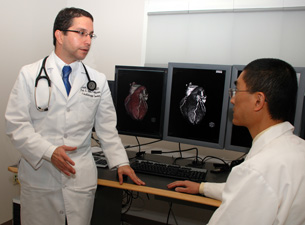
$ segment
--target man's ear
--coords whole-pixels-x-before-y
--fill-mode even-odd
[[[265,106],[266,102],[266,97],[264,93],[262,92],[258,92],[254,93],[256,99],[255,106],[255,110],[258,111],[259,111]]]
[[[62,44],[63,40],[62,42],[63,34],[60,30],[56,30],[55,33],[55,37],[58,43],[61,44]]]

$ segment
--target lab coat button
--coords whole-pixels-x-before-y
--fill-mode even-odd
[[[67,112],[70,112],[70,108],[67,108]]]
[[[64,212],[65,211],[61,210],[60,209],[59,214],[64,214]]]
[[[67,138],[69,136],[66,134],[64,134],[64,138]]]

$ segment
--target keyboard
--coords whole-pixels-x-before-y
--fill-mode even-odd
[[[174,165],[164,163],[160,163],[152,161],[146,160],[137,160],[133,162],[132,162],[130,166],[132,167],[135,172],[165,177],[169,178],[173,178],[179,180],[188,180],[198,182],[204,182],[206,177],[207,171],[206,169],[189,167],[186,166]]]
[[[94,159],[97,167],[101,167],[104,168],[108,166],[106,158],[104,156],[98,155],[93,154]]]
[[[104,168],[108,166],[108,164],[103,152],[102,148],[98,146],[92,146],[91,149],[93,157],[97,167],[101,167]]]

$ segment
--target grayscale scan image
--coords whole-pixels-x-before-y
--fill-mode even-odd
[[[203,88],[197,85],[194,85],[190,82],[187,86],[186,94],[180,102],[180,110],[184,118],[188,120],[191,124],[195,125],[200,123],[204,117],[206,113],[206,109],[205,104],[207,96],[206,97],[205,91]]]

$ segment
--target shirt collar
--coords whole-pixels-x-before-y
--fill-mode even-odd
[[[253,143],[261,136],[270,129],[275,126],[279,125],[280,124],[277,124],[273,125],[262,131],[257,135],[256,136],[253,140]]]
[[[61,76],[62,74],[62,69],[65,65],[69,65],[70,66],[72,70],[72,75],[74,70],[75,72],[78,68],[78,65],[79,67],[81,61],[78,60],[70,64],[67,64],[60,59],[53,50],[54,55],[55,63],[57,67],[58,71],[60,71]]]
[[[262,149],[263,150],[265,145],[269,144],[273,140],[287,132],[288,132],[292,133],[294,128],[288,121],[284,122],[271,126],[258,134],[254,139],[252,145],[251,149],[250,149],[246,158],[247,159],[248,159],[259,153]]]

